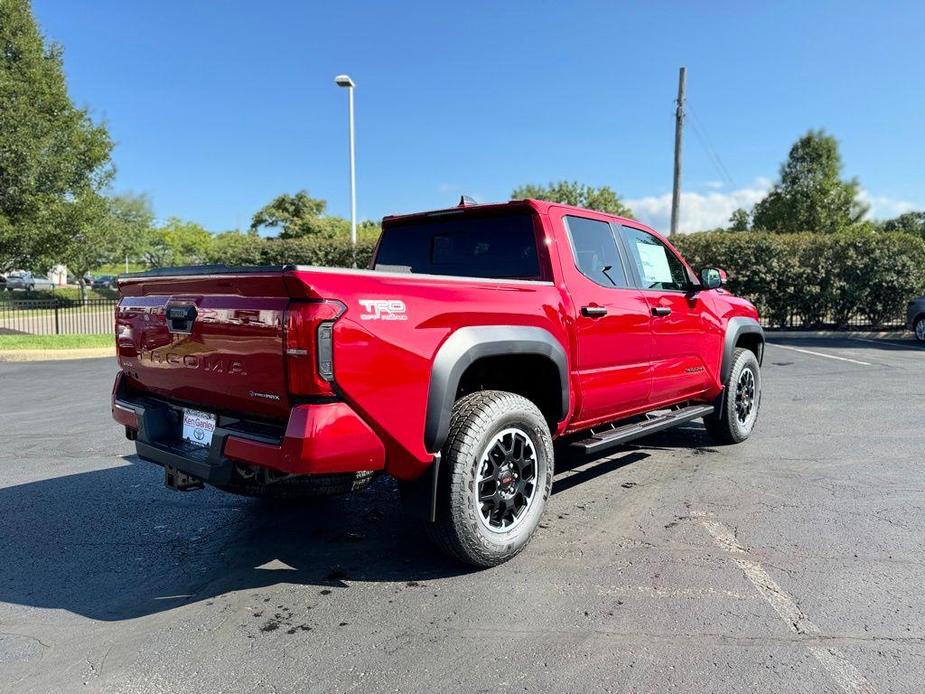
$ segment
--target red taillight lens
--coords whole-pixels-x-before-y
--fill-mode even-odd
[[[288,386],[291,395],[333,395],[334,370],[333,355],[333,325],[346,308],[339,301],[320,301],[291,302],[286,313],[285,337]]]

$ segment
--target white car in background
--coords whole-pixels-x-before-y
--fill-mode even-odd
[[[22,289],[28,291],[49,291],[54,289],[54,284],[46,276],[40,275],[27,271],[16,271],[8,274],[6,278],[6,290],[11,291],[18,289]]]

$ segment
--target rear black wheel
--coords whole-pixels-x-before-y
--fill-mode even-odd
[[[495,566],[512,558],[526,546],[539,523],[551,490],[553,474],[553,447],[548,425],[538,408],[524,397],[504,391],[481,391],[461,398],[454,406],[449,435],[443,451],[438,482],[437,521],[428,525],[429,534],[439,547],[462,562],[481,567]]]
[[[756,424],[761,396],[761,383],[760,368],[755,354],[748,349],[738,348],[734,351],[732,367],[726,383],[721,405],[718,412],[704,418],[705,427],[712,438],[719,443],[738,443],[748,438]]]

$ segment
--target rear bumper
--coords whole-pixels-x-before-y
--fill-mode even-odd
[[[381,440],[350,406],[342,402],[299,405],[293,408],[284,431],[280,431],[232,417],[219,415],[211,446],[206,449],[181,440],[182,406],[163,400],[132,395],[124,388],[120,372],[114,386],[112,406],[113,418],[125,427],[128,436],[135,439],[137,453],[141,458],[176,469],[211,484],[224,484],[230,481],[236,464],[242,463],[290,474],[330,474],[384,469],[385,449]]]

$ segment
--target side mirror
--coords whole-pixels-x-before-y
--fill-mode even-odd
[[[726,284],[727,277],[725,271],[717,268],[704,268],[700,273],[702,288],[706,290],[716,289]]]

